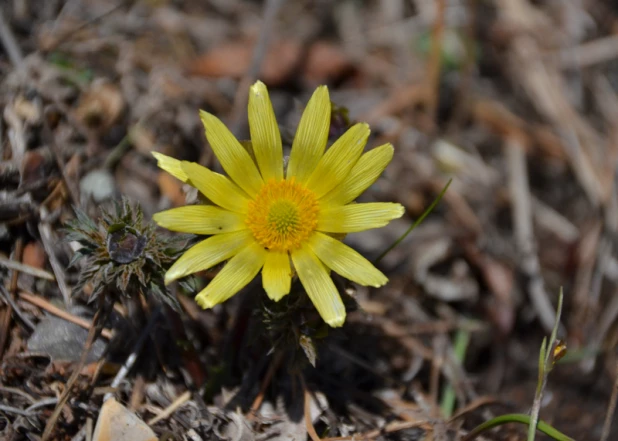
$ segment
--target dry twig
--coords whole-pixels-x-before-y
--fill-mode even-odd
[[[435,15],[435,20],[433,24],[431,35],[431,49],[429,62],[427,68],[427,86],[428,90],[427,111],[432,121],[435,121],[439,97],[439,86],[441,69],[442,51],[442,43],[444,32],[445,22],[446,0],[438,0],[434,2],[436,10]]]
[[[8,339],[10,331],[11,319],[12,318],[11,309],[7,304],[0,312],[0,357],[1,357]],[[8,292],[8,295],[14,297],[17,289],[18,277],[19,273],[16,271],[12,271]],[[23,240],[19,237],[15,244],[13,257],[18,261],[22,259],[23,249]]]
[[[505,152],[509,169],[509,188],[511,196],[513,223],[515,231],[515,239],[521,255],[520,266],[528,281],[528,292],[532,303],[542,325],[547,331],[551,332],[556,316],[544,286],[539,260],[535,250],[536,246],[534,236],[532,218],[532,207],[524,149],[520,140],[512,137],[506,140]]]
[[[433,430],[432,421],[426,420],[418,420],[416,421],[395,422],[387,425],[382,429],[377,429],[361,434],[356,434],[351,436],[341,437],[332,437],[323,439],[320,441],[343,441],[366,440],[370,440],[376,438],[385,433],[393,433],[399,431],[417,427],[421,427],[428,431]]]
[[[618,362],[616,362],[616,366],[614,374],[615,376],[614,383],[610,400],[607,410],[607,412],[603,427],[602,435],[599,441],[607,441],[609,437],[614,414],[615,412],[618,396]]]
[[[24,315],[24,314],[18,307],[10,293],[5,289],[4,285],[0,284],[0,292],[5,301],[9,304],[15,314],[33,331],[36,327],[28,317]]]
[[[20,299],[39,307],[54,315],[88,330],[93,326],[92,322],[72,314],[71,313],[56,306],[51,303],[44,298],[35,294],[22,291],[19,294]],[[112,330],[105,328],[101,330],[101,335],[108,340],[112,338]]]
[[[38,227],[42,242],[60,290],[63,296],[64,303],[67,310],[71,305],[71,291],[66,282],[65,274],[63,268],[55,254],[53,246],[52,232],[50,224],[47,222],[48,214],[47,210],[44,206],[40,206],[40,220]]]
[[[274,375],[281,365],[283,358],[283,352],[277,351],[269,366],[265,376],[263,380],[258,394],[251,406],[249,413],[249,418],[257,413],[261,405],[265,395],[267,389],[273,379]]]
[[[27,265],[17,261],[8,259],[0,255],[0,265],[12,270],[18,272],[31,275],[35,277],[51,281],[55,281],[54,275],[44,270]]]
[[[312,441],[321,441],[321,440],[314,427],[311,416],[311,394],[306,385],[303,375],[299,373],[300,382],[302,387],[304,400],[304,418],[307,431]]]
[[[285,0],[266,0],[264,8],[264,17],[258,39],[254,47],[250,66],[238,85],[230,118],[230,130],[237,135],[242,125],[243,117],[246,111],[246,106],[249,88],[252,83],[256,80],[259,74],[262,63],[267,52],[270,35],[272,31],[277,13]]]
[[[23,64],[23,55],[21,50],[5,18],[2,8],[0,8],[0,40],[6,51],[13,65],[18,68]]]
[[[175,411],[188,401],[191,397],[191,391],[186,391],[175,399],[171,404],[156,416],[147,421],[147,424],[151,426],[155,424],[160,421],[165,419],[172,415]]]
[[[551,56],[559,65],[562,69],[585,68],[600,63],[612,61],[618,57],[618,35],[611,35],[606,37],[596,39],[577,46],[561,50],[557,53]]]

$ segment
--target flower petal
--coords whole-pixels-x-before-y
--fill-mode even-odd
[[[275,301],[279,301],[284,296],[290,293],[292,273],[290,263],[290,258],[288,252],[278,252],[268,251],[262,273],[263,286],[269,298]]]
[[[297,181],[304,183],[309,177],[322,157],[327,142],[330,123],[331,106],[327,86],[319,86],[313,94],[306,107],[299,123],[293,143],[287,170],[287,177],[295,176]]]
[[[263,182],[258,170],[247,151],[239,142],[223,123],[215,116],[204,111],[200,111],[200,117],[205,128],[207,139],[225,171],[235,183],[251,196],[255,196],[262,186]]]
[[[354,250],[341,242],[325,234],[319,232],[315,232],[310,239],[308,243],[310,248],[325,265],[340,275],[361,285],[368,286],[379,287],[384,285],[389,281],[386,277],[366,259]]]
[[[329,148],[320,161],[308,180],[306,186],[315,193],[316,197],[320,198],[339,184],[346,178],[360,157],[364,148],[370,133],[369,126],[365,123],[358,123],[349,129]]]
[[[333,233],[352,233],[385,226],[390,221],[400,217],[404,214],[405,210],[402,205],[395,203],[362,203],[342,206],[328,206],[320,210],[317,228],[318,231]]]
[[[338,327],[342,326],[345,320],[346,314],[345,308],[338,292],[327,270],[314,253],[306,246],[306,245],[292,252],[292,259],[294,266],[302,284],[315,307],[324,321],[332,327]]]
[[[208,285],[205,289],[198,293],[195,299],[200,306],[205,309],[210,308],[227,300],[250,282],[258,273],[264,264],[267,252],[264,248],[255,242],[253,242],[233,257],[223,268]]]
[[[258,166],[264,181],[271,179],[275,179],[279,180],[283,178],[283,158],[281,137],[272,105],[266,86],[261,81],[257,81],[250,89],[248,108],[248,118],[252,144]]]
[[[242,249],[254,242],[253,236],[249,230],[241,230],[241,231],[219,234],[208,238],[197,244],[192,247],[179,258],[165,274],[165,283],[166,285],[175,280],[194,273],[208,269],[221,262],[228,259],[236,254]]]
[[[344,205],[353,201],[377,180],[392,159],[394,151],[392,144],[388,143],[373,149],[363,154],[342,183],[332,190],[321,199],[321,203],[333,205]]]
[[[233,212],[211,205],[192,205],[172,209],[157,213],[153,216],[153,220],[159,225],[173,231],[188,233],[209,235],[241,230],[247,228],[244,222],[244,216],[238,213]]]
[[[184,172],[181,167],[181,161],[171,157],[165,155],[158,152],[151,152],[153,156],[157,159],[157,163],[158,167],[164,170],[173,176],[185,183],[188,181],[188,177]]]
[[[228,210],[240,213],[247,213],[247,205],[249,201],[246,194],[235,184],[228,178],[196,163],[182,161],[181,165],[182,169],[189,178],[191,184],[215,204]]]

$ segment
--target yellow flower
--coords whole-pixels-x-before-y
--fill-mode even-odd
[[[363,154],[370,131],[366,123],[355,124],[325,152],[329,130],[331,106],[327,88],[323,85],[314,92],[303,114],[293,142],[286,171],[284,167],[281,138],[268,92],[264,84],[258,81],[250,89],[248,112],[251,143],[243,146],[218,118],[204,111],[200,112],[208,141],[228,176],[221,175],[195,163],[177,160],[159,153],[154,153],[160,167],[179,179],[197,188],[212,204],[180,207],[157,213],[153,218],[159,225],[174,231],[210,236],[187,251],[166,273],[165,284],[193,273],[204,270],[229,259],[226,265],[195,299],[204,308],[210,308],[230,298],[251,281],[261,270],[263,287],[272,300],[278,301],[290,291],[293,268],[320,315],[330,326],[337,327],[344,323],[346,312],[339,294],[329,274],[331,270],[361,285],[378,287],[387,283],[387,278],[366,259],[332,236],[385,226],[391,220],[402,216],[405,209],[398,203],[351,203],[377,179],[393,156],[393,146],[387,143]]]

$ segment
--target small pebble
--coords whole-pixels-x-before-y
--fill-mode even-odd
[[[80,187],[81,197],[87,200],[90,196],[97,204],[113,197],[115,190],[115,183],[113,175],[107,170],[103,169],[94,170],[85,175],[80,182]]]

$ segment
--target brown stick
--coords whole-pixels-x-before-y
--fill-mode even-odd
[[[439,95],[439,82],[441,69],[442,49],[442,43],[444,31],[444,27],[446,4],[446,0],[436,0],[436,8],[435,21],[433,25],[431,36],[431,50],[427,73],[428,91],[427,112],[431,119],[435,121],[437,111]]]
[[[268,369],[266,373],[260,388],[259,392],[252,405],[250,409],[250,416],[256,414],[263,401],[266,390],[270,384],[274,375],[280,366],[283,359],[283,352],[277,352]]]
[[[4,16],[2,9],[0,9],[0,41],[5,49],[8,56],[12,64],[17,68],[22,66],[24,57],[15,37]]]
[[[25,301],[41,308],[54,315],[88,330],[93,326],[93,322],[87,320],[76,316],[52,304],[42,297],[28,292],[21,291],[18,296]],[[109,340],[112,338],[112,331],[106,328],[101,330],[101,335],[105,338]]]
[[[147,421],[147,425],[151,426],[158,422],[167,418],[173,414],[177,409],[190,400],[191,396],[191,391],[186,391],[175,399],[170,405],[159,413],[159,414]]]
[[[618,396],[618,362],[616,362],[615,379],[613,388],[612,393],[608,407],[606,416],[600,441],[607,441],[609,436],[614,414],[615,412]]]
[[[430,421],[424,420],[414,421],[396,422],[388,424],[383,430],[378,429],[362,434],[356,434],[351,436],[341,437],[332,437],[323,439],[320,441],[347,441],[368,439],[372,439],[377,437],[384,433],[390,433],[411,428],[424,426],[429,424]],[[429,426],[426,430],[430,430]]]
[[[485,405],[497,403],[499,402],[497,398],[492,396],[482,396],[477,398],[470,403],[464,407],[458,410],[448,421],[449,423],[454,421],[459,418],[475,410],[480,407]]]
[[[32,275],[34,277],[40,278],[46,280],[53,281],[55,280],[54,275],[46,271],[39,268],[36,268],[18,261],[19,260],[11,260],[0,256],[0,266],[6,267],[8,269],[12,270],[15,274],[19,272],[26,274]]]
[[[520,140],[516,138],[507,138],[505,149],[506,160],[509,165],[509,188],[511,195],[513,224],[515,232],[515,240],[522,256],[520,264],[521,270],[528,278],[528,293],[541,324],[547,332],[551,332],[556,319],[556,315],[546,290],[541,273],[541,269],[538,255],[536,251],[536,245],[533,228],[532,209],[525,156],[525,150]]]
[[[264,20],[256,43],[253,52],[250,66],[238,85],[234,100],[232,111],[230,117],[230,130],[237,136],[241,127],[241,123],[247,104],[249,87],[258,77],[263,60],[267,52],[270,34],[272,30],[275,18],[284,0],[267,0],[264,7]]]
[[[371,125],[376,123],[382,117],[394,114],[428,100],[428,93],[426,88],[419,84],[413,84],[394,89],[385,100],[369,112],[364,114],[359,117],[359,121],[364,121]]]
[[[8,339],[10,325],[11,323],[11,309],[9,305],[5,305],[0,312],[0,360],[2,357],[5,346]],[[14,296],[17,289],[18,275],[18,271],[12,271],[8,294],[10,296]],[[15,255],[14,253],[15,260],[19,261],[22,259],[23,247],[23,242],[22,238],[18,238],[15,247]]]
[[[38,226],[38,228],[43,246],[47,255],[59,288],[63,296],[64,303],[67,308],[71,306],[71,292],[67,283],[63,267],[54,252],[51,225],[47,222],[48,212],[44,206],[40,206],[40,220]]]
[[[301,384],[303,390],[304,402],[304,417],[307,431],[312,441],[322,441],[318,435],[312,422],[310,409],[311,399],[311,394],[307,388],[302,372],[299,376]]]

